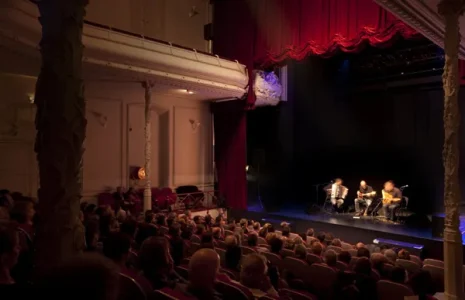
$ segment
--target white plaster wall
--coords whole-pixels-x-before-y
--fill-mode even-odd
[[[209,22],[208,0],[102,0],[90,1],[87,10],[86,20],[154,38],[174,43],[183,46],[197,49],[203,51],[207,51],[207,44],[203,37],[203,26]],[[189,18],[189,13],[194,5],[199,14]]]
[[[130,166],[144,166],[144,90],[139,83],[86,82],[87,118],[88,122],[85,145],[83,198],[91,202],[96,194],[109,187],[137,185],[143,186],[143,182],[136,182],[129,180]],[[186,99],[155,91],[152,98],[152,185],[174,187],[186,184],[193,184],[208,190],[213,188],[212,125],[209,103]],[[36,196],[38,185],[37,165],[33,148],[35,135],[34,122],[34,106],[28,103],[28,94],[35,90],[35,78],[12,75],[0,74],[0,132],[5,134],[0,134],[0,187],[22,192],[27,195]],[[14,122],[9,120],[18,114],[18,136],[8,136],[7,133]],[[192,129],[190,118],[201,124],[196,130]]]

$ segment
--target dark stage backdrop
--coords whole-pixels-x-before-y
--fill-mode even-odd
[[[261,191],[263,202],[267,208],[276,208],[291,202],[310,203],[315,202],[315,189],[312,185],[329,181],[337,177],[342,177],[350,190],[348,198],[352,203],[359,180],[364,179],[379,192],[384,181],[391,179],[399,186],[410,185],[404,192],[410,199],[411,208],[420,213],[443,212],[443,179],[442,156],[443,130],[443,95],[441,87],[415,86],[361,92],[354,90],[350,83],[350,73],[341,72],[342,59],[325,59],[311,57],[303,62],[293,62],[289,64],[289,101],[280,103],[278,107],[259,108],[248,113],[248,163],[254,166],[259,161],[261,165]],[[460,174],[463,183],[465,178],[465,164],[461,163]],[[462,163],[465,158],[464,137],[462,139]],[[249,184],[249,195],[255,192],[254,184]],[[460,93],[460,104],[465,101],[464,93]],[[465,106],[461,105],[462,114],[465,115]]]

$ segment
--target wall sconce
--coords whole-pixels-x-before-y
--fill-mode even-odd
[[[33,93],[29,93],[27,94],[30,104],[34,104],[35,100],[35,94]]]
[[[191,119],[189,119],[189,121],[191,125],[192,129],[194,132],[200,127],[201,123],[198,121]]]

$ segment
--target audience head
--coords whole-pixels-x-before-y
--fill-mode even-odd
[[[195,224],[200,224],[201,222],[201,218],[198,214],[197,216],[194,216],[193,220]]]
[[[153,223],[154,218],[154,214],[152,210],[147,210],[144,214],[144,221],[147,223]]]
[[[91,220],[86,223],[85,230],[85,238],[87,249],[87,250],[91,251],[96,250],[98,241],[99,241],[100,235],[99,227],[99,222],[94,220]]]
[[[269,243],[270,247],[270,251],[275,254],[280,254],[282,250],[283,246],[283,241],[280,239],[276,237],[274,237],[270,239]]]
[[[313,243],[311,247],[311,251],[314,255],[321,256],[323,249],[323,247],[321,243],[320,242],[317,242]]]
[[[387,259],[389,263],[394,264],[396,264],[395,263],[397,259],[397,255],[395,251],[391,249],[387,249],[386,251],[385,249],[384,255]]]
[[[359,257],[356,262],[355,265],[354,269],[355,273],[367,276],[370,276],[372,271],[371,264],[369,258],[365,257]]]
[[[237,238],[233,235],[229,235],[225,238],[225,242],[226,246],[237,246],[238,242],[237,243]]]
[[[196,226],[196,230],[195,234],[201,236],[205,231],[205,226],[202,224],[197,224]]]
[[[406,276],[406,272],[404,268],[396,266],[391,271],[390,277],[391,281],[398,283],[404,284],[405,282]]]
[[[249,234],[247,239],[247,243],[249,247],[256,247],[258,244],[258,236],[255,234]]]
[[[344,250],[340,252],[338,256],[338,260],[348,265],[349,265],[351,260],[351,256],[350,252]]]
[[[255,254],[250,254],[245,257],[242,262],[241,268],[240,279],[240,283],[249,288],[253,288],[258,289],[262,288],[263,281],[267,279],[267,269],[266,259],[261,255],[253,253]]]
[[[221,229],[218,227],[213,227],[212,232],[213,238],[217,240],[221,238]]]
[[[121,224],[120,228],[120,232],[125,234],[129,236],[132,239],[134,239],[135,234],[137,227],[137,223],[134,219],[130,218],[128,218]]]
[[[357,253],[357,257],[365,257],[369,259],[370,259],[370,252],[367,248],[361,247],[363,248],[358,248]]]
[[[381,253],[373,253],[371,256],[370,260],[371,260],[372,267],[381,273],[381,272],[383,269],[384,264],[388,262],[385,256]]]
[[[7,271],[11,270],[17,263],[20,251],[19,237],[17,232],[14,227],[10,224],[6,224],[4,225],[0,225],[0,269],[4,269]]]
[[[320,232],[319,234],[318,232],[317,239],[321,242],[319,243],[323,243],[325,242],[326,234],[324,232]]]
[[[10,218],[20,224],[32,224],[33,219],[35,214],[34,206],[33,202],[27,201],[16,201],[14,204],[12,209],[10,213]]]
[[[260,223],[259,222],[255,222],[254,224],[253,222],[253,227],[254,231],[257,231],[257,233],[260,229]]]
[[[170,247],[166,237],[151,237],[145,240],[142,245],[138,255],[139,263],[142,268],[142,270],[147,278],[154,278],[157,276],[164,274],[168,274],[172,270],[173,266],[173,261],[170,252]]]
[[[436,293],[436,289],[431,275],[428,271],[422,270],[420,270],[412,275],[408,281],[408,285],[413,289],[415,295],[419,295],[421,300],[422,298],[420,297],[425,297],[428,295],[433,295]]]
[[[191,288],[202,290],[213,290],[216,278],[220,265],[220,260],[218,254],[214,250],[210,249],[200,249],[194,253],[192,257],[189,262],[189,284]]]
[[[129,252],[131,244],[131,239],[126,235],[117,231],[116,233],[111,233],[107,238],[103,240],[103,254],[108,258],[115,262],[115,263],[124,265],[127,259]]]
[[[355,249],[365,248],[365,245],[363,243],[359,242],[355,245]]]
[[[95,300],[112,300],[117,299],[117,290],[119,275],[116,267],[109,259],[97,254],[85,254],[76,256],[53,269],[50,273],[43,277],[39,285],[38,291],[43,292],[45,296],[50,299],[63,299],[80,300],[84,299]]]
[[[208,214],[204,217],[204,221],[207,226],[211,226],[212,222],[212,216]]]
[[[334,246],[338,247],[342,247],[342,243],[340,239],[334,239],[331,241],[331,245]]]
[[[258,233],[259,237],[266,238],[266,237],[268,233],[268,228],[266,227],[262,227]]]
[[[207,248],[214,249],[214,247],[213,236],[211,232],[205,232],[201,237],[201,242],[200,247],[203,248]]]
[[[181,234],[181,225],[178,223],[173,223],[169,229],[168,234],[173,238],[180,238]]]
[[[156,217],[156,224],[159,226],[164,226],[168,225],[166,223],[166,218],[164,214],[158,214]]]
[[[410,260],[410,254],[408,250],[402,249],[398,252],[398,257],[399,259]]]
[[[294,251],[296,257],[303,260],[306,260],[307,250],[305,246],[301,244],[300,245],[296,245]]]
[[[335,251],[331,250],[327,250],[325,253],[325,262],[328,266],[332,267],[336,267],[337,259],[337,253]]]
[[[282,236],[285,237],[289,238],[290,236],[291,228],[287,225],[283,227],[282,230]]]
[[[314,237],[314,229],[312,228],[308,228],[310,229],[307,229],[306,235],[310,237]]]
[[[135,240],[136,244],[140,247],[146,239],[147,239],[158,234],[158,229],[154,226],[146,223],[142,223],[140,224],[139,224],[137,232],[135,236]]]
[[[240,227],[246,227],[248,223],[247,219],[243,218],[241,219],[240,219],[239,223]]]

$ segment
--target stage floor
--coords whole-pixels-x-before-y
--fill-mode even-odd
[[[374,239],[379,238],[394,239],[415,244],[442,243],[442,239],[433,237],[431,225],[422,227],[408,224],[391,224],[369,217],[363,217],[359,219],[354,219],[352,214],[328,214],[323,212],[307,213],[305,207],[294,206],[283,208],[275,212],[264,212],[260,206],[248,206],[248,212],[261,219],[262,222],[269,222],[274,224],[278,224],[284,221],[296,224],[293,229],[299,232],[305,232],[307,227],[312,227],[316,230],[329,231],[334,233],[337,232],[341,234],[348,235],[348,241],[354,242],[358,240],[367,240],[368,237]],[[461,216],[461,225],[462,237],[465,241],[465,216]]]

